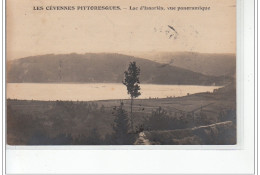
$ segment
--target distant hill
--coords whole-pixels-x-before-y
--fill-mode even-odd
[[[124,72],[127,68],[130,61],[136,61],[138,66],[141,68],[141,74],[140,79],[141,83],[164,84],[208,85],[214,84],[219,85],[225,84],[231,80],[231,77],[223,76],[218,77],[214,76],[208,76],[193,72],[189,70],[170,65],[161,64],[149,60],[121,54],[101,53],[88,53],[86,54],[62,54],[56,55],[52,54],[46,55],[27,57],[11,61],[7,63],[7,81],[15,83],[31,82],[32,83],[62,83],[66,82],[83,83],[121,83],[124,76]]]
[[[138,56],[147,59],[160,63],[164,64],[168,64],[186,69],[206,75],[217,76],[222,76],[224,75],[229,76],[233,76],[234,78],[236,71],[236,55],[234,54],[212,54],[206,53],[184,52],[178,52],[174,53],[168,52],[152,52],[148,53],[138,53],[133,55]]]

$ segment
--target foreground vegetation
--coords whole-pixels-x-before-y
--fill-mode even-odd
[[[233,84],[212,93],[202,93],[175,98],[135,100],[133,107],[133,119],[134,129],[129,127],[130,119],[130,100],[111,100],[90,102],[76,101],[35,101],[7,99],[7,142],[11,145],[116,145],[141,144],[136,142],[140,137],[140,133],[144,134],[151,144],[236,144],[236,92]],[[207,138],[202,136],[209,132],[214,134],[206,134]],[[212,137],[214,139],[207,139]],[[215,126],[216,123],[220,123]]]

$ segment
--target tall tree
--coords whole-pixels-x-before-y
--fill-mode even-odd
[[[140,69],[141,68],[137,67],[136,62],[130,62],[128,69],[128,70],[124,72],[125,76],[125,78],[123,82],[123,84],[127,87],[127,91],[131,98],[131,126],[133,131],[133,117],[132,112],[133,102],[134,98],[136,98],[142,94],[138,91],[140,91],[140,88],[139,83],[140,85],[139,77],[140,73]]]

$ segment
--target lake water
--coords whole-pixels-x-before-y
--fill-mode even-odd
[[[34,100],[41,100],[45,101],[52,100],[68,100],[77,101],[75,100],[84,101],[104,100],[115,99],[129,99],[126,88],[123,84],[104,83],[86,84],[52,84],[30,83],[7,83],[7,98],[13,99]],[[159,85],[145,84],[141,84],[141,96],[138,97],[139,99],[154,98],[178,97],[182,96],[186,96],[188,93],[191,94],[202,92],[213,92],[214,89],[220,88],[220,86],[202,86],[180,85]]]

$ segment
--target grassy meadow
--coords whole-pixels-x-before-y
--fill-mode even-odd
[[[135,99],[133,109],[133,130],[130,126],[130,100],[79,101],[43,101],[25,100],[7,99],[7,143],[10,145],[116,145],[151,144],[166,144],[170,145],[179,144],[236,144],[236,92],[234,83],[211,93],[201,93],[175,98],[170,97],[161,99]],[[119,126],[120,122],[127,123],[124,129]],[[124,121],[119,121],[121,115],[125,116]],[[123,135],[119,129],[123,130],[127,128]],[[139,139],[148,140],[148,142],[143,142]]]

